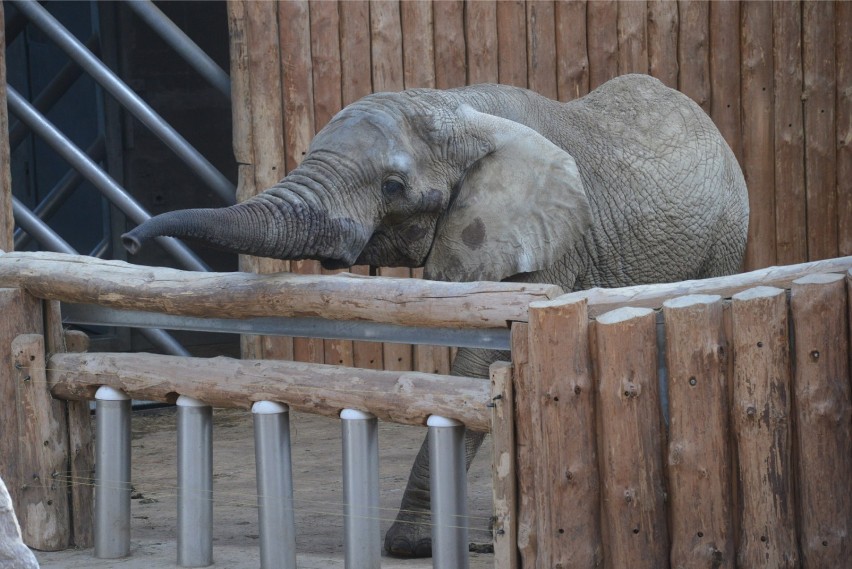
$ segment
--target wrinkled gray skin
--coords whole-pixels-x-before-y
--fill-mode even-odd
[[[426,278],[445,281],[510,280],[555,283],[568,290],[685,280],[738,272],[746,241],[748,205],[744,179],[735,158],[711,120],[690,99],[647,76],[631,75],[614,79],[577,101],[561,104],[526,90],[504,86],[481,85],[445,91],[421,89],[371,95],[345,108],[315,138],[301,165],[270,190],[232,208],[177,211],[158,216],[123,237],[131,253],[145,240],[158,235],[200,239],[230,251],[286,259],[318,259],[327,269],[359,264],[424,267]],[[430,555],[428,456],[424,444],[412,470],[396,524],[387,533],[385,546],[391,553],[404,556]],[[452,373],[486,378],[489,364],[505,353],[459,350]],[[471,434],[468,439],[468,464],[483,438]]]

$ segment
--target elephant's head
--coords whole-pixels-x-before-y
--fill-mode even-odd
[[[301,164],[275,186],[237,205],[225,208],[180,210],[154,217],[122,237],[129,252],[136,252],[144,241],[157,235],[199,239],[228,251],[284,259],[317,259],[327,268],[340,268],[355,264],[424,267],[427,278],[446,280],[500,280],[515,274],[540,270],[571,251],[570,247],[581,241],[590,223],[589,205],[574,159],[534,130],[511,120],[478,111],[468,104],[439,91],[421,90],[369,96],[344,109],[316,136]]]

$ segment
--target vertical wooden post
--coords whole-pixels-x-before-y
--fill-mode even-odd
[[[537,568],[537,549],[538,535],[535,475],[535,460],[538,455],[538,449],[534,446],[540,438],[541,425],[536,400],[536,390],[529,364],[529,324],[514,322],[511,329],[513,377],[512,375],[515,400],[517,486],[518,496],[518,546],[523,568]]]
[[[709,24],[710,42],[709,61],[711,102],[710,103],[710,115],[739,162],[742,163],[741,101],[740,62],[740,3],[735,2],[710,3]]]
[[[669,404],[670,413],[667,470],[668,474],[668,500],[671,524],[671,563],[673,567],[735,567],[731,501],[731,467],[728,422],[728,346],[723,327],[723,310],[721,296],[695,295],[674,299],[664,303]]]
[[[538,562],[540,567],[595,567],[602,559],[599,514],[600,489],[596,455],[594,391],[589,351],[587,303],[583,299],[572,303],[550,302],[534,302],[529,307],[529,364],[531,384],[535,391],[531,412],[540,416],[541,430],[533,433],[535,477],[538,512]]]
[[[528,84],[530,89],[551,99],[556,99],[558,95],[557,88],[556,66],[555,9],[553,2],[527,2],[526,6],[527,16],[527,44],[526,49],[528,64]]]
[[[710,64],[709,21],[710,3],[700,0],[680,0],[678,4],[679,12],[678,47],[679,77],[679,90],[691,98],[709,114],[711,106],[710,77]]]
[[[664,500],[660,406],[657,369],[656,316],[652,310],[641,308],[620,308],[597,318],[594,357],[598,383],[597,402],[598,449],[601,474],[601,491],[603,543],[606,550],[603,566],[614,569],[624,567],[653,569],[668,566],[669,544]]]
[[[76,548],[89,548],[94,546],[94,489],[91,483],[94,479],[94,440],[89,401],[64,401],[67,416],[69,472],[62,476],[70,486],[71,541]],[[89,338],[85,333],[78,331],[65,331],[62,324],[60,305],[58,301],[43,301],[46,354],[52,354],[70,352],[84,352],[88,350]]]
[[[838,220],[839,255],[844,256],[852,254],[852,34],[847,33],[852,27],[852,3],[838,2],[835,7],[836,73],[836,136],[838,141],[836,161],[837,174]]]
[[[618,75],[618,40],[617,33],[618,3],[614,0],[601,0],[587,3],[587,40],[589,59],[589,85],[591,91],[610,79]]]
[[[618,69],[619,75],[631,73],[648,74],[648,54],[647,5],[645,1],[619,3],[617,20],[618,52]]]
[[[556,32],[557,80],[558,99],[563,102],[578,98],[588,93],[589,89],[589,59],[586,42],[587,31],[586,22],[586,15],[587,9],[586,2],[557,2],[555,8]]]
[[[525,5],[523,1],[515,0],[498,2],[496,7],[497,29],[498,67],[499,83],[522,87],[528,87],[526,45],[526,22]]]
[[[852,530],[852,397],[849,380],[848,308],[846,278],[837,274],[815,274],[793,281],[791,299],[796,366],[793,380],[794,392],[795,434],[800,530],[799,540],[804,568],[840,567],[852,557],[852,546],[849,541]]]
[[[481,0],[477,2],[466,2],[464,11],[467,40],[465,44],[467,64],[467,84],[490,83],[497,83],[498,77],[497,3],[493,0]]]
[[[669,0],[648,0],[648,45],[649,71],[651,75],[657,78],[666,85],[677,89],[678,81],[677,42],[678,36],[677,31],[679,26],[678,7],[677,3]]]
[[[8,134],[8,119],[6,97],[6,79],[5,40],[0,47],[0,248],[4,251],[12,251],[14,243],[13,235],[14,227],[11,186],[10,153]],[[5,29],[4,8],[0,5],[0,29]]]
[[[495,569],[517,569],[519,565],[517,534],[517,517],[518,513],[514,407],[514,400],[512,382],[512,364],[505,362],[496,362],[490,367],[492,401],[493,405],[491,434],[493,443],[492,480],[494,517],[494,545]]]
[[[772,287],[756,287],[734,295],[732,301],[733,339],[735,366],[734,400],[732,406],[732,421],[735,432],[738,458],[741,523],[737,564],[744,569],[756,567],[791,568],[798,567],[799,559],[795,533],[795,508],[791,467],[790,388],[790,366],[786,294],[784,290]]]

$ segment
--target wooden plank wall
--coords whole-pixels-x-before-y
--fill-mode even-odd
[[[241,196],[251,195],[297,164],[313,136],[342,106],[372,92],[424,86],[446,88],[483,82],[497,82],[530,88],[563,102],[580,96],[613,77],[625,73],[647,73],[688,94],[714,119],[739,159],[749,186],[752,212],[745,270],[852,254],[852,33],[852,6],[847,2],[727,2],[643,0],[635,1],[458,0],[401,2],[392,0],[330,2],[299,0],[274,4],[230,0],[231,27],[240,33],[232,41],[234,82],[252,85],[248,93],[235,89],[235,123],[254,126],[235,128],[235,145],[246,176],[253,172],[252,182],[241,183]],[[448,351],[441,349],[309,340],[256,340],[251,351],[309,361],[362,366],[447,371]],[[275,271],[285,265],[246,259],[244,267]],[[314,262],[293,263],[293,270],[312,274],[320,270]],[[377,269],[378,274],[408,276],[408,269]],[[258,136],[277,139],[258,143]]]

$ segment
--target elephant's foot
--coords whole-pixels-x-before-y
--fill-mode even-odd
[[[398,514],[393,524],[386,533],[384,545],[385,549],[389,555],[402,558],[426,558],[432,556],[431,531],[431,515],[429,511],[407,510],[402,510]]]

